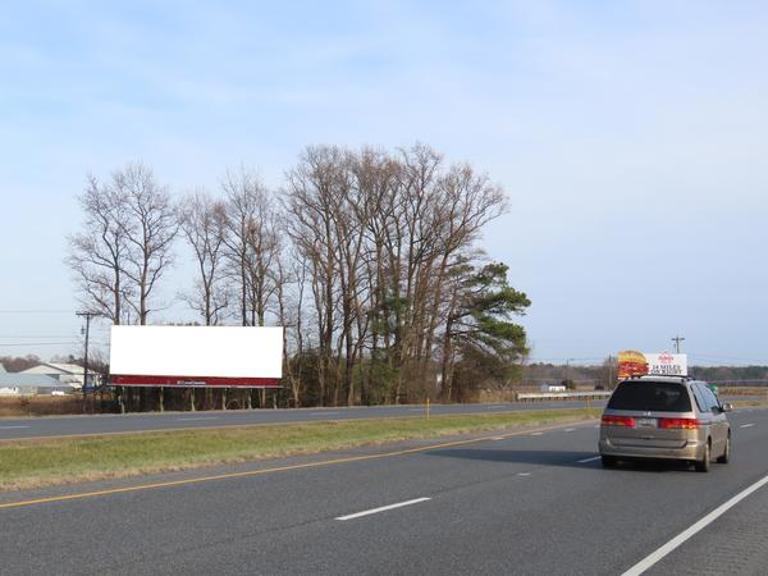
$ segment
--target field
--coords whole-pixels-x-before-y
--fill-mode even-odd
[[[75,414],[83,413],[83,401],[82,396],[76,396],[72,395],[64,396],[44,396],[0,397],[0,417],[33,416]]]

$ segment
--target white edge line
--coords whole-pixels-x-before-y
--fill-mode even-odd
[[[584,458],[586,459],[577,460],[577,463],[586,463],[598,460],[602,457],[600,456],[593,456],[595,457]]]
[[[753,423],[748,423],[746,424],[740,425],[740,428],[747,428],[755,426],[755,424]]]
[[[702,530],[730,509],[756,491],[768,483],[768,476],[765,476],[702,518],[694,524],[623,573],[621,576],[638,576],[642,574],[689,539]]]
[[[218,419],[218,416],[209,416],[205,417],[181,417],[176,419],[177,421],[186,422],[199,421],[210,420],[214,420]]]
[[[17,429],[26,429],[32,427],[29,425],[10,425],[6,426],[0,426],[0,429],[4,430]]]
[[[429,497],[423,497],[415,499],[393,504],[351,514],[343,516],[337,517],[334,519],[341,521],[346,521],[382,512],[394,509],[419,503],[431,500]]]

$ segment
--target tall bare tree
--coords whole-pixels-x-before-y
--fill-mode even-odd
[[[69,252],[66,262],[75,274],[81,304],[86,308],[99,313],[116,324],[125,323],[129,318],[129,311],[126,302],[135,292],[124,272],[130,256],[130,246],[123,224],[127,217],[127,208],[125,200],[116,187],[114,179],[110,182],[102,184],[95,177],[90,176],[85,191],[79,197],[79,202],[84,215],[83,230],[69,237]]]
[[[345,154],[341,149],[333,147],[310,147],[304,151],[297,166],[288,173],[288,188],[285,199],[287,229],[301,258],[305,259],[311,269],[311,285],[315,308],[316,331],[318,335],[318,361],[317,376],[319,387],[319,397],[321,404],[338,399],[339,366],[335,349],[339,342],[337,331],[337,313],[340,300],[337,249],[339,240],[337,226],[340,198],[339,187],[345,180]]]
[[[227,219],[226,233],[224,237],[225,254],[230,266],[231,276],[236,281],[239,304],[238,317],[242,325],[264,325],[268,302],[274,291],[274,286],[270,282],[270,267],[279,251],[276,231],[274,227],[275,214],[268,192],[256,175],[241,168],[238,172],[228,171],[222,183],[222,189],[226,196]]]
[[[123,272],[131,281],[135,287],[135,301],[129,301],[137,314],[139,324],[146,325],[150,309],[150,299],[159,281],[173,262],[172,244],[178,230],[177,216],[168,190],[158,184],[150,168],[140,163],[132,163],[121,171],[116,172],[113,178],[115,190],[120,196],[124,205],[126,218],[120,223],[129,247]]]
[[[223,279],[224,239],[227,221],[226,206],[223,201],[213,200],[207,193],[198,192],[188,196],[181,201],[178,208],[179,221],[183,235],[194,254],[198,273],[193,292],[180,295],[190,307],[201,315],[205,325],[218,325],[222,314],[228,306],[228,295]]]

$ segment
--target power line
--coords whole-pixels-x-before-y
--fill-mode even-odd
[[[0,310],[0,314],[71,314],[73,310],[56,310],[34,309],[7,309],[5,310]]]
[[[15,343],[0,343],[0,348],[7,347],[28,347],[43,346],[66,345],[70,345],[81,344],[81,342],[76,340],[71,341],[55,342],[37,342]]]
[[[20,340],[35,339],[42,339],[63,338],[67,338],[72,337],[71,334],[48,334],[46,335],[0,335],[0,339],[16,339]]]

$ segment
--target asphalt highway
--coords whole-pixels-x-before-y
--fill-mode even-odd
[[[417,405],[289,409],[234,410],[224,411],[154,413],[138,413],[122,415],[87,415],[52,417],[0,418],[0,440],[39,437],[49,437],[73,435],[114,433],[187,428],[206,428],[228,426],[368,418],[402,417],[424,414],[426,407]],[[498,411],[532,410],[562,408],[575,408],[587,406],[585,401],[569,401],[516,403],[431,405],[430,414],[456,414],[491,413]],[[604,406],[605,401],[590,401],[591,406]]]
[[[596,455],[596,422],[500,435],[463,443],[441,441],[352,452],[347,459],[334,454],[334,463],[297,459],[225,469],[236,474],[196,482],[156,483],[134,491],[108,491],[67,500],[36,501],[44,492],[7,494],[0,496],[0,575],[55,574],[380,575],[403,574],[454,575],[510,575],[764,574],[768,561],[765,531],[768,517],[768,410],[747,409],[731,413],[735,455],[730,465],[714,464],[711,473],[702,474],[680,465],[624,465],[614,470],[602,470]],[[59,495],[98,490],[99,484],[54,491]]]

